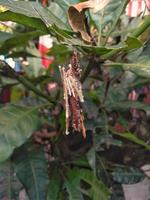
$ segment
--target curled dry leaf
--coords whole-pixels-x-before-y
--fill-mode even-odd
[[[108,4],[110,0],[90,0],[88,1],[83,2],[76,4],[75,4],[69,7],[68,12],[68,20],[70,25],[75,32],[80,32],[81,35],[84,41],[91,42],[91,37],[86,31],[85,25],[85,21],[84,10],[88,8],[94,9],[93,10],[94,13],[102,9]]]
[[[79,5],[77,4],[73,6],[71,6],[69,7],[68,12],[68,20],[70,25],[73,30],[73,31],[77,32],[81,32],[80,33],[84,41],[85,40],[87,42],[91,42],[91,38],[89,34],[86,32],[85,23],[85,18],[83,10],[80,13],[80,9],[81,9]]]

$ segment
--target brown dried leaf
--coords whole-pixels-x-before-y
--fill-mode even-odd
[[[80,32],[81,35],[83,39],[84,40],[88,42],[91,42],[91,38],[87,32],[86,33],[85,24],[85,18],[82,5],[81,4],[83,3],[80,3],[80,5],[78,4],[74,5],[69,7],[68,12],[68,20],[71,27],[75,32]],[[80,6],[81,5],[81,8]]]
[[[85,25],[85,21],[84,10],[88,8],[94,9],[93,10],[94,13],[97,12],[102,9],[108,4],[110,0],[91,0],[83,2],[76,4],[75,4],[69,7],[68,12],[68,20],[70,25],[75,32],[80,32],[81,35],[84,41],[91,42],[91,37],[86,31]]]

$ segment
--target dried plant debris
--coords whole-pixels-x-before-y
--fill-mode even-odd
[[[91,10],[95,13],[103,9],[107,6],[110,1],[111,0],[88,0],[90,1],[86,1],[71,5],[68,10],[68,20],[70,25],[73,30],[73,31],[78,32],[80,33],[83,40],[89,43],[93,42],[92,41],[91,35],[87,32],[85,24],[85,13],[84,13],[86,9],[93,9]]]
[[[63,84],[64,94],[65,105],[66,115],[66,135],[70,134],[69,133],[69,128],[71,128],[72,127],[75,131],[80,132],[81,132],[84,138],[86,137],[86,131],[84,125],[84,118],[83,113],[81,107],[81,103],[84,102],[84,99],[82,91],[82,86],[79,80],[81,71],[79,62],[78,58],[78,54],[75,52],[74,52],[72,57],[71,58],[70,63],[67,68],[59,66],[60,71]]]
[[[78,11],[78,6],[77,8],[75,4],[74,6],[70,6],[68,10],[68,20],[70,25],[74,32],[78,32],[80,33],[83,40],[89,43],[92,41],[91,38],[91,36],[87,33],[85,25],[85,16],[84,11],[81,11],[81,13],[79,9]]]

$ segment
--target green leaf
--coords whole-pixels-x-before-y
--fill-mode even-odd
[[[69,27],[67,15],[67,12],[64,12],[64,11],[60,5],[61,4],[63,4],[61,1],[60,4],[59,4],[55,2],[51,2],[49,7],[48,8],[51,12],[55,14],[55,16],[56,16],[60,17],[58,18],[61,19],[62,22],[66,24],[67,27]]]
[[[11,89],[10,102],[13,104],[17,103],[20,99],[20,102],[23,96],[24,91],[25,92],[21,87],[17,86],[13,86]]]
[[[102,182],[96,178],[96,177],[93,173],[92,171],[88,170],[80,170],[80,178],[86,182],[91,186],[90,192],[90,196],[92,200],[100,200],[98,199],[104,200],[108,200],[110,195],[109,189],[102,183],[104,182]]]
[[[6,40],[7,40],[13,37],[13,34],[1,31],[0,32],[0,44]]]
[[[135,37],[131,35],[132,36],[128,36],[127,39],[121,42],[117,45],[115,46],[117,47],[113,48],[111,52],[107,52],[106,55],[103,56],[104,59],[112,58],[110,57],[118,53],[122,50],[126,52],[126,53],[131,51],[132,50],[137,50],[135,49],[139,50],[143,48],[141,47],[144,47],[143,43]],[[117,67],[118,66],[120,65],[121,67],[121,63],[117,63]],[[113,63],[111,63],[112,65],[113,67]],[[115,62],[114,65],[115,67]]]
[[[96,155],[95,148],[91,148],[87,153],[86,156],[88,160],[89,164],[90,165],[94,172],[95,175],[96,173]]]
[[[114,67],[122,67],[126,70],[130,70],[131,71],[139,76],[143,77],[150,78],[150,60],[149,55],[144,55],[146,56],[139,56],[135,62],[133,63],[110,63],[105,65],[105,66]]]
[[[58,200],[60,191],[60,177],[54,176],[52,177],[51,175],[50,180],[48,185],[48,189],[47,200]]]
[[[37,31],[31,31],[33,32],[29,32],[20,34],[18,33],[19,34],[14,34],[13,37],[5,41],[0,48],[0,54],[7,54],[9,50],[10,50],[15,47],[20,47],[21,45],[21,47],[27,44],[28,41],[32,39],[37,37],[38,36],[43,35],[43,32]]]
[[[141,56],[147,56],[148,55],[149,57],[150,49],[150,40],[148,40],[145,45],[143,50],[141,54]]]
[[[17,13],[12,12],[8,10],[9,11],[1,12],[0,15],[0,21],[11,21],[27,26],[32,27],[45,32],[46,34],[48,31],[45,24],[40,20],[42,19],[38,19],[33,17],[29,17],[25,15]]]
[[[112,103],[111,105],[107,105],[112,109],[119,110],[126,110],[132,108],[140,109],[141,110],[148,111],[150,110],[150,106],[141,102],[137,101],[121,101],[117,102],[112,102]]]
[[[80,171],[76,169],[72,170],[71,169],[68,173],[68,178],[69,179],[65,180],[65,186],[69,195],[69,200],[83,200],[83,197],[81,191],[79,190],[80,186],[80,176],[79,178]]]
[[[29,53],[31,52],[25,51],[21,51],[17,50],[19,51],[14,51],[9,53],[8,55],[7,53],[7,59],[8,57],[11,58],[15,58],[22,57],[26,57],[31,58],[29,57],[35,58],[33,57],[37,57],[39,56]]]
[[[60,64],[61,63],[62,65],[66,63],[66,59],[70,59],[69,58],[71,54],[71,48],[70,50],[67,46],[59,44],[54,43],[53,48],[52,46],[50,53],[48,54],[55,56],[55,61],[56,65]],[[59,51],[59,55],[58,53]]]
[[[18,199],[19,193],[22,188],[22,186],[18,179],[17,179],[16,175],[13,170],[12,163],[11,164],[10,160],[9,160],[5,161],[6,162],[0,164],[0,184],[1,182],[0,187],[0,199]]]
[[[75,46],[81,47],[86,53],[94,53],[99,55],[103,55],[108,53],[114,50],[122,50],[126,48],[126,45],[116,46],[107,47],[109,46],[106,47],[102,46],[96,46],[98,47],[94,46],[86,45],[82,43],[74,42],[75,43],[71,43]]]
[[[131,20],[128,19],[130,18],[126,15],[123,15],[121,19],[121,22],[125,21],[123,29],[122,27],[120,31],[120,27],[118,30],[118,28],[113,31],[115,32],[111,33],[112,38],[113,37],[121,36],[124,37],[128,35],[128,34],[133,32],[134,30],[135,32],[135,27],[137,27],[142,23],[143,19],[142,20],[141,16],[138,16],[134,18]]]
[[[39,118],[37,114],[37,108],[35,107],[24,107],[12,105],[8,105],[0,109],[0,157],[0,162],[1,162],[7,159],[12,153],[15,148],[18,147],[24,143],[38,127],[40,123]]]
[[[78,189],[80,182],[78,179],[77,182],[72,183],[72,180],[68,181],[66,179],[65,184],[65,186],[69,195],[69,200],[83,200],[83,198],[80,190]]]
[[[125,184],[134,184],[143,180],[145,176],[144,173],[143,173],[138,169],[130,167],[131,168],[118,168],[112,172],[113,177],[114,181],[117,181],[118,183]]]
[[[11,2],[7,1],[4,2],[0,0],[0,4],[1,4],[5,6],[10,10],[3,13],[1,13],[2,20],[11,20],[24,25],[33,27],[44,32],[45,33],[51,33],[51,35],[56,37],[60,41],[64,40],[64,38],[71,37],[69,38],[74,39],[67,33],[69,32],[70,34],[70,28],[67,22],[67,16],[63,11],[56,3],[52,3],[50,7],[49,8],[45,8],[43,7],[39,4],[35,2],[12,1]],[[68,39],[67,43],[70,44],[70,42]]]
[[[100,200],[98,199],[104,200],[108,200],[110,194],[108,189],[101,181],[97,179],[93,172],[89,170],[83,170],[75,168],[71,170],[70,170],[68,174],[68,179],[65,181],[65,185],[69,194],[69,200],[80,200],[84,198],[81,196],[81,192],[86,195],[90,197],[93,200]],[[85,181],[91,188],[86,190],[81,188],[80,186],[80,182],[81,180]]]
[[[102,133],[102,130],[100,134],[95,134],[94,138],[95,142],[94,147],[95,145],[95,150],[98,151],[100,151],[102,147],[102,144],[106,144],[106,146],[108,145],[112,145],[121,147],[122,146],[122,142],[119,140],[113,138],[112,135],[108,134],[106,134],[106,131],[109,132],[106,130],[105,129],[107,128],[105,124],[107,122],[103,121],[106,120],[101,117],[102,125],[99,123],[99,128],[100,126],[103,131]]]
[[[71,2],[70,0],[66,0],[58,1],[60,0],[55,0],[56,4],[57,3],[66,13],[69,7],[69,5],[70,7],[72,3],[77,3],[77,1]]]
[[[85,156],[81,156],[81,157],[71,162],[73,165],[77,166],[81,166],[83,168],[89,168],[90,167],[88,162]]]
[[[7,7],[10,11],[17,13],[19,13],[25,15],[29,17],[39,18],[43,21],[48,25],[52,25],[54,24],[60,27],[61,28],[66,29],[66,24],[57,16],[52,12],[46,8],[43,8],[39,3],[35,2],[33,2],[17,1],[11,0],[13,1],[5,0],[6,1],[0,0],[0,4]]]
[[[111,33],[115,28],[121,15],[124,11],[129,1],[130,0],[124,0],[117,2],[119,1],[113,0],[111,0],[110,4],[108,4],[108,8],[107,12],[108,12],[110,16],[110,9],[111,11],[112,17],[110,21],[111,21],[111,26],[109,32],[108,30],[107,39]],[[114,4],[116,3],[118,2],[118,6],[114,11]]]
[[[150,150],[150,145],[148,145],[142,140],[138,138],[135,134],[128,132],[122,133],[118,133],[112,130],[111,131],[112,133],[126,139],[141,146],[145,147],[145,149]]]
[[[144,55],[146,56],[142,55],[144,56],[139,56],[139,57],[136,61],[135,63],[132,63],[128,65],[127,64],[123,66],[126,68],[126,67],[134,73],[138,75],[139,76],[150,78],[150,59],[149,55]]]
[[[30,199],[31,200],[46,200],[47,191],[48,181],[48,175],[46,159],[45,160],[44,153],[42,147],[37,146],[28,144],[26,144],[16,150],[13,156],[14,168],[17,175],[19,179],[24,186]]]
[[[150,23],[150,16],[148,15],[147,14],[144,18],[143,22],[141,23],[139,27],[136,28],[132,34],[133,37],[139,37],[148,27],[149,29]]]
[[[143,47],[143,45],[141,41],[134,37],[128,36],[125,42],[128,46],[126,49],[127,50],[131,50]]]
[[[55,25],[53,26],[52,27],[53,31],[56,35],[58,39],[59,40],[60,40],[63,45],[64,45],[64,44],[69,46],[71,45],[76,47],[81,48],[87,53],[95,53],[101,55],[102,55],[106,54],[112,51],[113,50],[121,50],[126,48],[128,46],[124,44],[123,44],[115,46],[108,46],[106,47],[102,46],[98,46],[98,47],[90,45],[86,45],[82,40],[75,38],[72,36],[71,32],[67,31],[61,29]],[[60,42],[59,43],[60,45]]]
[[[109,29],[106,34],[107,39],[111,33],[115,28],[121,15],[125,9],[126,6],[128,2],[128,0],[120,0],[122,1],[114,0],[110,0],[110,1],[105,8],[95,14],[92,13],[92,10],[90,13],[94,22],[96,25],[100,33],[100,35],[102,34],[102,30],[103,30],[106,25]]]

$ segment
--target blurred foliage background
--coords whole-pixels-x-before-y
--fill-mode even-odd
[[[150,40],[149,36],[150,16],[142,12],[136,17],[128,17],[125,12],[129,0],[115,0],[105,1],[106,5],[95,12],[91,9],[86,9],[81,12],[72,9],[70,15],[74,27],[72,30],[68,20],[68,10],[72,5],[84,2],[79,0],[27,1],[18,1],[0,0],[0,98],[0,199],[5,200],[29,199],[34,200],[121,200],[125,199],[121,184],[135,184],[150,176],[143,166],[147,166],[150,162],[149,152],[150,148],[150,84]],[[71,130],[69,135],[65,136],[65,115],[62,84],[58,66],[68,66],[73,50],[78,52],[80,56],[79,60],[82,69],[81,80],[85,101],[82,106],[85,119],[85,123],[87,138],[83,139],[82,135]],[[44,57],[39,51],[39,36],[50,35],[53,42],[52,47],[46,51]],[[50,61],[50,65],[45,68],[42,64],[43,59]],[[93,5],[98,6],[99,1],[92,1]],[[87,35],[92,40],[87,42]]]

